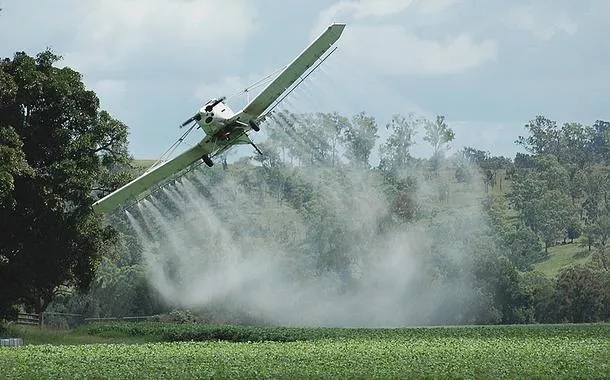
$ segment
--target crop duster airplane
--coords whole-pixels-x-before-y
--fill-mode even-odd
[[[325,60],[336,48],[329,50],[342,34],[346,24],[333,23],[294,60],[282,70],[280,74],[239,112],[235,113],[225,104],[225,97],[210,100],[194,115],[181,124],[181,128],[191,124],[186,133],[179,139],[180,143],[195,126],[205,131],[205,137],[196,145],[172,159],[150,169],[139,177],[97,201],[92,206],[95,212],[100,214],[111,212],[130,199],[137,201],[152,187],[201,160],[208,166],[213,166],[212,158],[238,144],[251,144],[259,154],[260,151],[247,135],[250,130],[259,131],[259,126],[265,116]]]

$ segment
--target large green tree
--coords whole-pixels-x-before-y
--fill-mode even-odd
[[[0,61],[0,141],[2,197],[10,201],[0,205],[0,302],[0,317],[11,315],[16,304],[38,312],[43,311],[61,286],[86,287],[91,280],[103,246],[113,239],[113,229],[104,226],[100,218],[93,213],[91,207],[95,194],[111,190],[120,180],[113,182],[127,162],[127,127],[99,108],[99,100],[94,92],[86,89],[79,73],[67,67],[60,68],[55,65],[61,58],[47,50],[33,57],[21,52]]]

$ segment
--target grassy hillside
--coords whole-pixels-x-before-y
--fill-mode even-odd
[[[571,244],[561,245],[549,248],[550,257],[546,260],[539,263],[535,264],[535,269],[549,276],[554,276],[563,268],[567,266],[586,263],[590,258],[590,253],[586,247],[580,247],[576,242]]]
[[[153,159],[135,159],[134,161],[133,159],[133,164],[136,168],[136,169],[144,171],[154,164],[157,160]]]

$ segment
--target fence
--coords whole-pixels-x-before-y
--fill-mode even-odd
[[[111,317],[89,318],[84,318],[84,323],[103,322],[117,322],[121,321],[128,322],[135,322],[152,321],[157,319],[157,316],[128,316],[126,317]]]
[[[16,324],[25,325],[40,325],[40,318],[39,314],[19,313],[16,322]]]
[[[24,313],[19,313],[15,323],[21,325],[43,326],[57,328],[72,328],[83,324],[83,316],[79,314],[52,312],[44,312],[40,314]]]
[[[0,339],[0,347],[18,347],[23,345],[23,340],[20,338],[7,338],[5,339]]]
[[[84,318],[82,314],[77,314],[53,312],[44,312],[41,314],[23,313],[19,313],[15,323],[21,325],[27,325],[58,328],[73,328],[85,324],[96,322],[134,322],[153,321],[159,318],[156,316],[137,316],[115,317]]]

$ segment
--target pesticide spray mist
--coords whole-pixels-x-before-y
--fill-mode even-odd
[[[455,183],[455,166],[448,171],[450,177],[435,176],[420,166],[406,166],[396,175],[398,190],[387,191],[388,182],[378,171],[351,164],[340,144],[335,147],[336,130],[312,130],[311,120],[283,110],[275,113],[267,119],[260,133],[274,139],[273,143],[262,147],[268,160],[264,166],[237,163],[228,170],[222,170],[220,163],[212,169],[201,166],[158,191],[120,216],[128,219],[129,233],[136,235],[147,270],[149,283],[171,307],[190,309],[218,322],[247,322],[294,326],[356,326],[385,327],[415,325],[471,323],[476,320],[477,312],[488,307],[476,278],[474,265],[475,259],[489,248],[489,228],[481,207],[482,181],[474,174],[470,183]],[[283,102],[293,112],[331,111],[324,107],[344,101],[335,91],[360,77],[353,91],[363,91],[361,99],[382,98],[397,104],[386,104],[396,109],[406,101],[397,94],[391,96],[365,73],[352,72],[351,65],[340,59],[340,53],[314,74]],[[357,113],[363,105],[341,103],[342,107]],[[329,149],[330,143],[333,156],[320,159],[316,152]],[[410,205],[407,220],[397,218],[405,204]],[[415,182],[415,187],[403,192],[401,186]],[[279,162],[285,169],[272,169]]]
[[[304,166],[292,171],[299,181],[291,191],[291,201],[286,199],[288,190],[270,180],[263,169],[249,166],[227,171],[199,167],[126,212],[133,233],[137,235],[148,270],[149,282],[170,306],[200,311],[220,308],[239,318],[268,324],[310,326],[367,326],[384,327],[429,324],[464,323],[476,312],[478,298],[471,267],[481,236],[486,234],[487,224],[480,208],[480,188],[471,183],[449,197],[459,199],[459,207],[446,205],[438,195],[446,192],[442,181],[418,176],[421,170],[404,168],[405,175],[417,176],[418,189],[412,192],[414,204],[426,213],[418,222],[398,222],[392,218],[393,200],[383,191],[384,181],[377,172],[352,165],[337,164],[332,167]],[[304,137],[293,135],[294,144],[306,144]],[[295,204],[302,188],[306,198]]]

